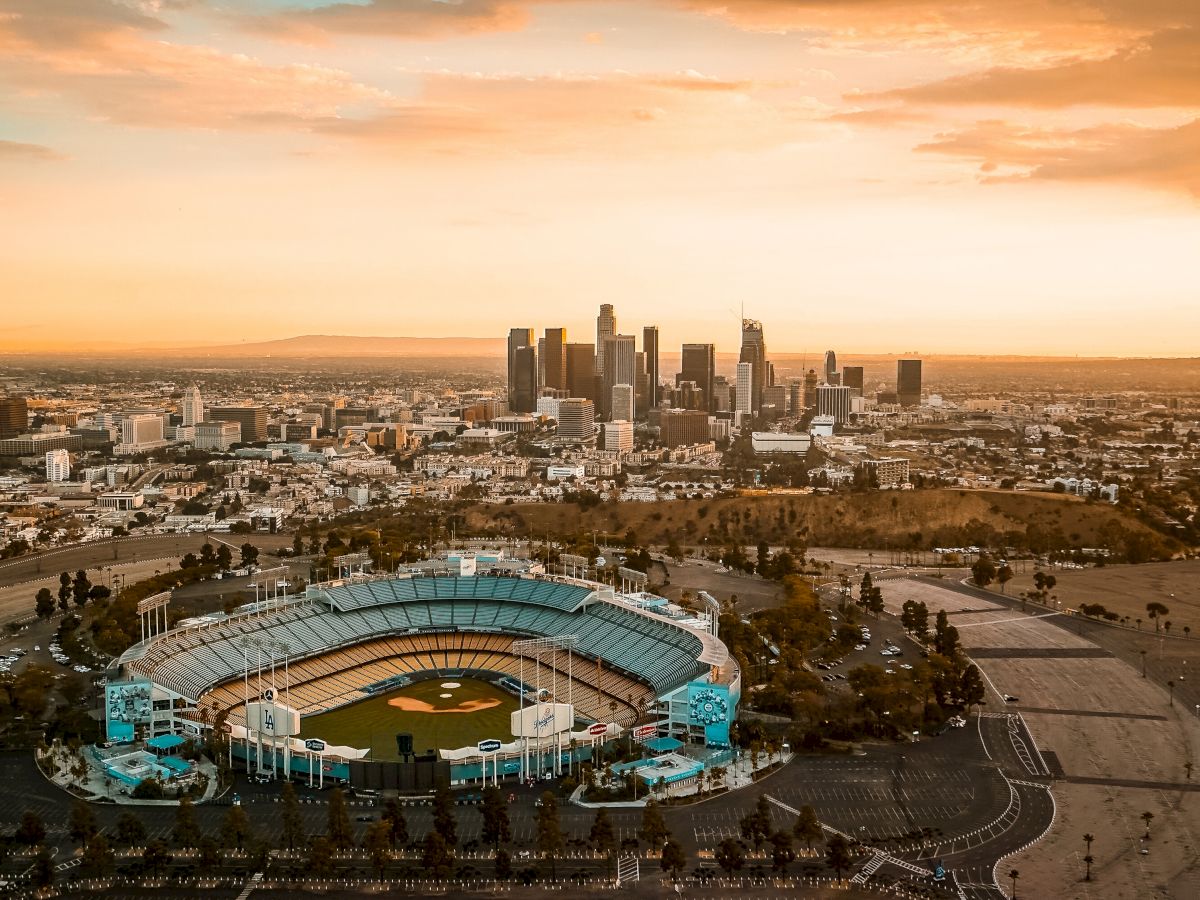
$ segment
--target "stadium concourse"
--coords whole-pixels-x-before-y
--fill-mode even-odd
[[[561,771],[571,757],[586,758],[594,746],[634,730],[635,739],[670,738],[703,754],[726,750],[740,692],[740,671],[717,634],[716,616],[688,611],[660,597],[566,575],[547,574],[538,562],[461,554],[397,575],[360,575],[310,586],[302,597],[251,605],[229,616],[207,616],[135,644],[120,657],[121,679],[109,682],[109,740],[129,740],[167,733],[199,734],[215,726],[232,735],[231,754],[254,760],[257,772],[342,781],[376,780],[358,759],[377,767],[401,765],[368,759],[371,752],[339,735],[300,738],[300,721],[436,678],[488,683],[518,697],[519,709],[512,711],[511,736],[481,735],[465,747],[437,747],[442,769],[454,783]],[[400,746],[406,764],[410,755],[414,748]]]

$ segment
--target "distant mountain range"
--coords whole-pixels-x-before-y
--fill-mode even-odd
[[[304,335],[276,340],[208,346],[181,347],[177,349],[191,356],[202,355],[224,358],[253,357],[326,357],[385,356],[431,358],[462,357],[504,357],[506,342],[504,338],[450,337],[409,337],[318,335]]]

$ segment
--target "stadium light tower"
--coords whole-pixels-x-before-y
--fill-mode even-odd
[[[557,702],[557,654],[564,649],[567,653],[567,667],[568,703],[574,712],[573,699],[573,648],[578,642],[577,635],[556,636],[516,641],[512,645],[512,652],[519,658],[520,702],[520,719],[523,733],[525,688],[526,684],[524,670],[525,658],[534,659],[536,686],[534,702],[535,708],[541,703],[543,656],[550,656],[551,668],[551,681],[550,694],[554,702]],[[528,777],[529,758],[529,740],[527,735],[522,734],[522,762],[521,775],[523,780]],[[557,774],[561,774],[561,737],[557,735],[558,747],[552,770]],[[540,721],[535,730],[536,750],[540,771],[541,749]]]

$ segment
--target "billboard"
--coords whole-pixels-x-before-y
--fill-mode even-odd
[[[511,712],[510,725],[513,737],[545,737],[571,730],[574,720],[574,710],[572,705],[560,703],[540,703]]]
[[[295,710],[272,701],[257,701],[247,704],[247,721],[250,729],[266,737],[289,737],[300,733],[299,713]]]
[[[147,679],[139,681],[108,683],[105,689],[107,727],[106,732],[109,741],[133,741],[135,734],[136,726],[150,722],[153,710],[152,685]]]

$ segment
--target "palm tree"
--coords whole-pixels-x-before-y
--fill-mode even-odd
[[[1094,857],[1089,854],[1084,857],[1085,867],[1085,881],[1090,881],[1090,869],[1091,865],[1094,861]]]
[[[1190,626],[1184,624],[1183,631],[1186,639],[1190,636]]]
[[[1169,705],[1173,707],[1173,691],[1176,683],[1172,680],[1168,680],[1167,685],[1169,689]]]
[[[1085,877],[1085,880],[1090,881],[1090,866],[1093,860],[1090,850],[1091,845],[1094,840],[1094,835],[1090,833],[1085,833],[1083,837],[1086,848],[1086,854],[1084,860],[1087,866]]]
[[[1153,812],[1146,811],[1141,814],[1141,817],[1145,824],[1146,830],[1144,839],[1149,839],[1150,835],[1150,825],[1154,817]]]
[[[1017,897],[1016,892],[1016,885],[1019,878],[1019,871],[1015,868],[1010,870],[1007,876],[1011,879],[1012,885],[1012,892],[1011,894],[1012,900],[1016,900]]]

